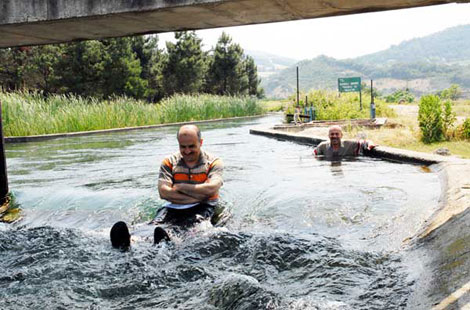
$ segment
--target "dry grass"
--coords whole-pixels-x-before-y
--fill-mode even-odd
[[[268,112],[276,112],[285,110],[288,105],[289,105],[289,101],[287,100],[261,100],[260,102],[264,109]]]
[[[379,145],[387,146],[417,151],[423,152],[432,153],[439,148],[448,148],[453,155],[457,155],[464,158],[470,158],[470,141],[447,141],[429,144],[424,144],[420,139],[420,132],[416,115],[412,109],[401,109],[397,108],[397,117],[388,118],[387,125],[379,129],[352,128],[351,130],[344,133],[345,138],[366,138]],[[461,118],[470,117],[470,101],[461,101],[455,104],[454,112]]]
[[[457,115],[458,116],[470,118],[470,101],[468,100],[458,100],[453,106],[453,110]]]

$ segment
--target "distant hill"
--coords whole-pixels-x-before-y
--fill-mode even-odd
[[[265,90],[267,97],[284,98],[295,92],[296,82],[295,66],[299,66],[300,80],[299,78],[300,89],[305,91],[314,88],[337,89],[337,77],[359,76],[366,82],[373,78],[374,85],[385,94],[400,89],[408,88],[417,95],[434,92],[447,88],[452,84],[459,84],[465,93],[470,94],[470,25],[464,25],[448,29],[428,36],[407,41],[383,51],[352,59],[340,60],[325,56],[320,56],[313,59],[301,61],[289,67],[263,79],[261,85]]]
[[[424,37],[405,41],[386,50],[356,58],[355,60],[360,62],[372,64],[379,62],[384,64],[403,63],[425,62],[440,63],[449,63],[470,62],[470,25],[465,25],[446,29],[446,30]]]
[[[282,70],[287,68],[291,66],[297,62],[297,60],[285,57],[280,56],[265,52],[248,50],[245,50],[245,53],[253,58],[257,66],[259,76],[263,78],[271,75]]]

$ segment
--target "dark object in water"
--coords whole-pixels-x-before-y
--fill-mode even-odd
[[[200,207],[189,211],[187,210],[179,211],[170,210],[170,212],[165,208],[160,209],[157,213],[157,216],[148,224],[154,224],[163,225],[173,233],[182,233],[187,229],[204,220],[210,220],[212,225],[217,227],[225,224],[231,216],[229,209],[224,206],[218,206],[214,207],[207,205],[201,204]],[[130,246],[130,235],[129,230],[125,222],[119,221],[113,225],[110,234],[111,242],[113,247],[123,250],[127,250]],[[165,229],[159,226],[153,230],[154,244],[158,244],[164,241],[171,241],[169,235]],[[173,212],[179,212],[177,216],[168,216]]]
[[[130,235],[129,230],[125,222],[121,221],[120,221],[116,223],[115,223],[112,228],[110,234],[111,242],[113,247],[115,248],[126,249],[130,247]]]
[[[170,241],[170,238],[167,233],[164,229],[160,227],[156,227],[154,231],[154,244],[158,244],[159,243],[163,240],[168,241]]]

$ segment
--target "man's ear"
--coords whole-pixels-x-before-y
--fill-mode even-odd
[[[203,139],[201,137],[200,142],[201,147],[203,143]]]

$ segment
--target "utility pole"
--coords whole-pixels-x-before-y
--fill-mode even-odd
[[[296,73],[297,79],[296,78],[297,84],[297,100],[296,104],[299,104],[299,68],[297,65],[296,69]]]
[[[371,96],[370,113],[370,117],[371,119],[375,119],[376,117],[376,110],[374,101],[373,90],[373,80],[371,80]]]

